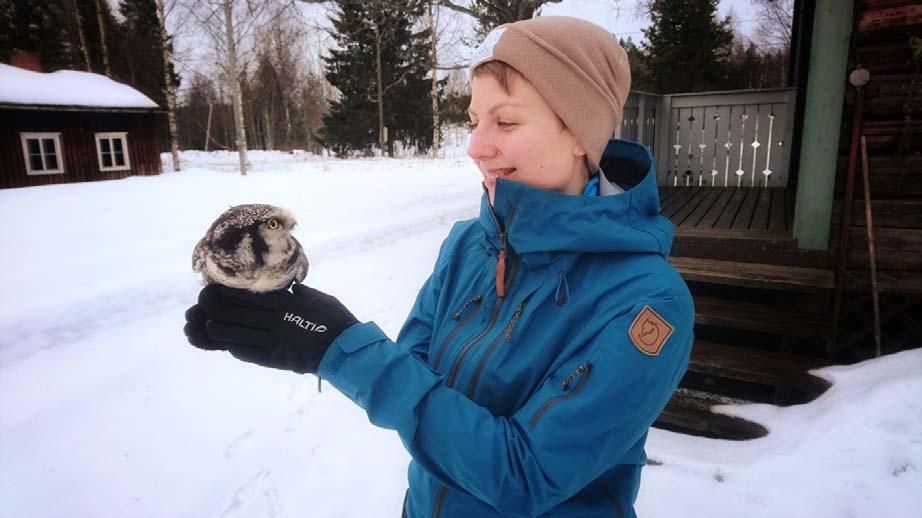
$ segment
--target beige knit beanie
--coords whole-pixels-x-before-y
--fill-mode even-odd
[[[470,70],[487,61],[500,61],[510,65],[533,85],[586,150],[590,174],[598,169],[602,152],[620,121],[631,83],[630,70],[626,54],[613,34],[590,22],[576,18],[557,16],[543,16],[500,26],[492,30],[472,55]]]

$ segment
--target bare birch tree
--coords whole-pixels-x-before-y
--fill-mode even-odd
[[[156,4],[157,14],[160,32],[160,38],[163,60],[163,91],[167,106],[168,123],[170,136],[170,143],[173,171],[181,171],[181,165],[178,153],[178,142],[175,109],[176,102],[174,85],[171,79],[170,74],[172,59],[171,55],[168,35],[166,30],[163,0],[156,0]]]
[[[257,29],[271,23],[279,17],[291,14],[291,8],[294,4],[294,0],[248,0],[244,3],[237,0],[207,0],[189,3],[188,15],[196,18],[204,36],[210,39],[215,51],[215,64],[219,67],[221,74],[227,79],[233,106],[237,146],[240,157],[241,175],[246,175],[247,123],[246,111],[252,111],[251,103],[247,103],[241,83],[241,78],[248,72],[257,52]]]
[[[111,78],[112,76],[110,65],[108,49],[106,38],[105,20],[104,19],[102,7],[100,0],[95,0],[95,5],[97,17],[97,21],[99,30],[100,44],[104,67],[104,72],[106,76]]]
[[[433,15],[433,0],[428,0],[427,5],[430,32],[431,52],[432,109],[433,115],[433,133],[432,158],[438,157],[440,145],[441,124],[439,118],[438,87],[438,71],[437,48],[437,22]]]
[[[793,6],[794,0],[755,0],[752,2],[758,6],[759,22],[756,32],[762,45],[774,47],[776,51],[790,49],[792,34],[793,20]]]
[[[224,12],[227,42],[227,59],[229,78],[231,88],[237,137],[237,145],[239,157],[239,164],[241,175],[246,175],[247,151],[246,137],[243,112],[243,103],[237,68],[237,62],[236,45],[234,33],[232,6],[232,0],[224,0]]]

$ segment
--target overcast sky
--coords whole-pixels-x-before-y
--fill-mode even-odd
[[[564,0],[558,4],[548,4],[543,7],[542,14],[551,15],[568,15],[586,19],[605,27],[619,37],[631,37],[636,43],[644,39],[641,29],[649,25],[649,18],[638,10],[638,0]],[[721,0],[719,6],[720,19],[732,12],[734,21],[734,28],[738,33],[747,37],[754,32],[758,16],[756,7],[749,0]]]

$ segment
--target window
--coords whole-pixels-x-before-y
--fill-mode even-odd
[[[60,142],[60,132],[55,133],[21,133],[21,138],[27,175],[60,174],[65,173]]]
[[[96,143],[99,163],[101,171],[114,171],[130,169],[130,163],[127,145],[127,133],[96,133]]]

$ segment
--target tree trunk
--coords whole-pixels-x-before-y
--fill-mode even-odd
[[[291,134],[292,128],[290,112],[289,105],[287,101],[283,101],[284,116],[285,124],[285,130],[284,141],[286,146],[290,149],[291,143]]]
[[[112,78],[111,72],[106,38],[104,19],[100,3],[100,0],[95,0],[95,2],[100,39],[101,50],[103,58],[105,76]]]
[[[237,139],[237,145],[239,156],[239,164],[241,175],[246,175],[246,164],[247,160],[246,155],[247,150],[246,137],[244,122],[242,98],[237,69],[237,61],[234,38],[232,14],[232,0],[224,0],[224,8],[228,58],[228,66],[230,78],[230,85],[232,90],[233,106]]]
[[[440,125],[438,99],[437,80],[437,60],[436,37],[436,26],[433,15],[432,8],[432,0],[428,1],[428,14],[431,33],[431,58],[432,92],[433,132],[432,155],[434,159],[438,156],[440,145]]]
[[[206,153],[208,150],[210,137],[212,117],[213,108],[213,104],[209,103],[208,117],[207,121],[205,141],[204,150]]]
[[[163,5],[163,0],[157,0],[156,5],[158,21],[160,32],[160,37],[163,65],[163,91],[167,106],[168,123],[170,138],[170,146],[173,168],[174,171],[181,171],[181,166],[178,153],[178,144],[177,129],[175,111],[175,91],[170,76],[170,71],[171,57],[165,25]]]
[[[266,151],[274,151],[275,145],[274,130],[272,124],[274,118],[268,109],[263,112],[264,125],[265,143]]]
[[[379,147],[382,154],[386,151],[386,139],[384,121],[383,84],[381,50],[381,34],[376,24],[374,28],[375,40],[376,62],[376,76],[377,96],[379,127]]]
[[[80,50],[84,57],[85,67],[87,72],[92,72],[90,64],[90,59],[84,31],[83,27],[82,18],[77,2],[74,0],[72,2],[74,9],[74,14],[78,35]]]

